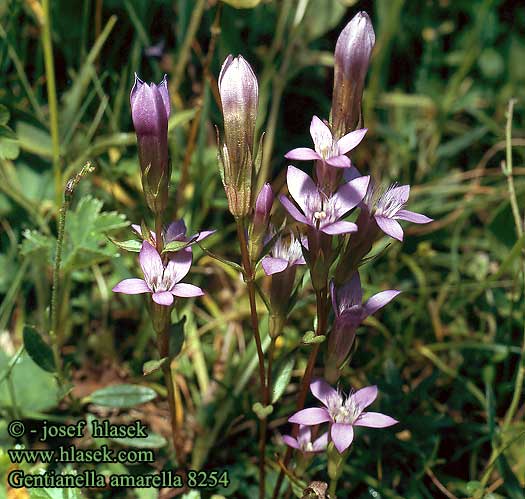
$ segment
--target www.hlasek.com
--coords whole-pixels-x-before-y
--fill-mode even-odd
[[[159,473],[139,475],[121,474],[105,475],[92,469],[74,473],[58,473],[53,470],[47,470],[42,473],[31,474],[15,468],[7,476],[8,485],[13,488],[34,488],[45,487],[68,488],[83,488],[130,487],[137,488],[162,488],[166,487],[177,488],[185,487],[194,488],[205,488],[228,487],[229,479],[227,470],[217,470],[203,471],[189,470],[184,476],[171,470],[164,470]],[[113,463],[132,464],[143,463],[154,463],[155,453],[149,449],[124,449],[114,450],[105,444],[95,449],[86,449],[78,448],[74,445],[62,445],[48,449],[33,449],[15,448],[7,451],[12,464],[33,463],[41,462],[42,464],[59,463],[94,464]],[[43,421],[40,433],[33,429],[27,432],[23,421],[16,420],[9,423],[7,432],[14,438],[19,438],[27,433],[38,434],[38,441],[49,442],[56,438],[82,438],[88,422],[83,420],[71,425],[49,425],[47,421]],[[127,425],[112,424],[107,420],[99,421],[93,419],[90,423],[90,433],[93,438],[148,438],[147,427],[137,420]]]

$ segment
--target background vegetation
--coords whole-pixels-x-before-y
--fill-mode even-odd
[[[143,363],[156,357],[153,335],[141,297],[113,295],[110,288],[136,270],[135,254],[118,249],[109,239],[130,240],[129,222],[139,223],[145,212],[128,100],[135,70],[146,80],[157,82],[167,72],[174,109],[170,123],[173,217],[183,217],[191,230],[218,228],[206,245],[212,252],[237,260],[235,231],[217,171],[214,124],[221,126],[216,79],[225,55],[241,53],[255,68],[260,84],[260,130],[266,130],[264,167],[276,192],[284,186],[285,151],[311,142],[307,131],[312,114],[327,117],[331,97],[333,52],[337,35],[358,9],[372,16],[377,38],[364,101],[364,119],[369,132],[353,158],[359,169],[387,181],[414,184],[410,208],[436,218],[434,224],[408,227],[405,244],[393,244],[362,269],[366,295],[385,288],[399,288],[405,293],[360,329],[358,350],[346,372],[345,387],[376,383],[380,388],[380,410],[402,421],[393,431],[361,432],[340,485],[348,498],[525,497],[525,406],[519,390],[523,375],[524,293],[522,267],[525,239],[516,227],[509,198],[508,181],[501,168],[507,145],[512,146],[515,192],[521,212],[525,205],[525,64],[525,8],[504,0],[380,0],[376,1],[300,0],[263,1],[253,9],[240,10],[213,0],[4,0],[0,5],[0,414],[0,440],[4,451],[16,444],[6,433],[7,422],[16,417],[37,428],[42,420],[72,422],[85,417],[110,417],[121,424],[140,417],[156,435],[135,445],[156,447],[156,469],[171,468],[165,391],[159,371],[144,377]],[[256,364],[248,323],[249,308],[244,284],[235,272],[195,248],[193,281],[209,292],[203,300],[188,301],[184,311],[186,339],[176,363],[179,412],[189,464],[197,468],[228,468],[232,484],[212,492],[228,497],[256,497],[256,417],[250,407],[259,399],[251,377]],[[61,284],[57,301],[57,336],[71,385],[63,385],[29,358],[22,345],[29,325],[49,341],[49,305],[58,216],[64,183],[89,160],[97,167],[77,188],[66,225]],[[290,383],[270,418],[271,454],[284,452],[278,434],[285,431],[309,348],[299,341],[312,326],[315,305],[312,295],[305,291],[278,346],[276,370],[291,372]],[[120,404],[91,395],[100,388],[119,383],[141,385],[144,389]],[[86,492],[86,497],[157,497],[155,489]],[[62,492],[10,490],[2,482],[0,497],[63,498]],[[144,472],[145,466],[100,465],[101,472]],[[505,141],[509,99],[516,98],[511,141]],[[316,459],[310,476],[324,478],[324,461]],[[0,472],[14,469],[5,452],[0,452]],[[278,470],[273,464],[267,478],[270,491]],[[101,441],[88,440],[78,445],[99,446]],[[42,464],[25,465],[27,471],[42,469]]]

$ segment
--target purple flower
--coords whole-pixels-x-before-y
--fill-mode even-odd
[[[303,265],[306,263],[303,256],[302,250],[302,246],[308,248],[307,238],[303,236],[299,240],[291,231],[288,238],[280,234],[275,241],[268,255],[263,258],[261,264],[266,275],[272,275],[283,271],[296,265]],[[275,229],[271,226],[269,240],[275,235]]]
[[[186,236],[187,229],[184,220],[180,219],[169,224],[167,228],[162,231],[164,245],[174,241],[178,241],[188,243],[181,251],[188,251],[191,255],[191,245],[192,245],[203,240],[217,231],[213,230],[207,230],[201,231],[189,237]],[[137,224],[132,224],[131,227],[141,238],[142,236],[141,226]],[[150,240],[154,245],[156,242],[156,235],[154,231],[150,230]]]
[[[296,220],[328,235],[335,235],[358,231],[356,224],[340,219],[361,202],[366,192],[370,177],[360,177],[342,185],[333,195],[328,196],[318,189],[311,178],[304,172],[290,165],[287,174],[287,181],[288,189],[292,197],[301,209],[302,214],[288,198],[282,195],[280,197],[281,202],[290,215]]]
[[[377,386],[369,386],[361,389],[345,397],[321,379],[316,379],[310,385],[311,393],[325,406],[321,408],[307,408],[299,411],[289,418],[288,422],[311,426],[326,422],[330,422],[330,436],[337,450],[342,454],[351,444],[354,437],[353,426],[360,426],[376,428],[384,428],[398,423],[398,421],[382,413],[370,412],[363,412],[367,407],[374,402],[378,393]]]
[[[380,229],[386,234],[400,241],[403,241],[403,229],[397,220],[404,220],[419,224],[426,224],[434,220],[424,215],[403,209],[408,200],[411,186],[407,185],[398,186],[394,184],[390,187],[382,194],[378,196],[372,185],[370,185],[364,200],[364,204],[368,210],[373,216]]]
[[[310,427],[300,424],[297,438],[287,435],[283,435],[283,440],[285,444],[304,453],[316,453],[325,451],[328,443],[328,433],[325,433],[312,442],[312,437]]]
[[[340,137],[356,127],[360,121],[361,115],[361,102],[366,74],[368,69],[371,53],[375,43],[375,36],[372,24],[366,12],[361,11],[348,23],[339,36],[335,47],[334,82],[331,113],[333,130],[336,137]]]
[[[135,73],[135,82],[131,91],[130,99],[132,118],[137,137],[139,158],[142,174],[142,182],[147,203],[151,210],[156,213],[160,212],[166,208],[168,197],[168,186],[171,172],[168,157],[168,142],[167,138],[168,126],[168,120],[170,113],[170,103],[166,77],[157,85],[144,83]]]
[[[346,154],[356,147],[363,139],[368,129],[360,129],[347,134],[339,140],[335,140],[329,127],[315,115],[311,122],[310,131],[314,144],[315,150],[310,148],[297,148],[290,151],[284,157],[293,160],[317,160],[322,161],[333,167],[340,168],[349,168],[353,165]]]
[[[152,293],[152,298],[155,303],[165,306],[171,306],[174,300],[174,296],[181,297],[193,297],[205,295],[202,289],[194,285],[180,282],[188,273],[191,265],[191,258],[174,259],[170,259],[165,267],[157,250],[147,241],[144,241],[139,256],[139,261],[144,275],[144,279],[133,278],[123,280],[114,287],[112,291],[128,294],[133,294]]]
[[[330,290],[333,308],[335,315],[334,325],[329,336],[328,349],[330,363],[335,363],[337,368],[341,365],[348,355],[354,341],[357,328],[368,317],[387,304],[397,296],[401,292],[396,290],[388,290],[380,292],[374,295],[363,305],[363,293],[360,280],[359,273],[355,272],[350,281],[337,289],[333,281],[330,284]]]

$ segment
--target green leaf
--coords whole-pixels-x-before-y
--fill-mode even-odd
[[[107,233],[128,226],[129,223],[124,216],[115,212],[101,212],[103,203],[90,195],[86,195],[79,202],[75,210],[68,213],[66,220],[64,252],[62,266],[65,271],[77,270],[88,267],[94,264],[108,260],[115,256],[117,252],[115,246],[107,244],[108,237]]]
[[[0,138],[0,158],[6,160],[12,160],[16,159],[19,155],[20,149],[18,142],[14,140],[6,138]]]
[[[150,433],[146,438],[108,438],[112,441],[118,443],[123,446],[128,447],[143,448],[154,449],[158,449],[164,447],[167,443],[166,439],[162,436],[158,434],[154,433]]]
[[[140,252],[142,245],[142,241],[136,240],[134,240],[118,241],[108,236],[108,239],[114,244],[121,249],[126,250],[124,251],[136,252],[136,253]]]
[[[162,368],[163,364],[168,360],[167,357],[163,357],[165,358],[151,360],[144,363],[142,368],[144,376],[148,375]]]
[[[56,367],[52,349],[43,339],[37,331],[31,327],[25,326],[23,333],[24,346],[28,354],[35,363],[44,370],[51,373],[55,372]]]
[[[173,252],[179,251],[188,246],[191,244],[191,241],[171,241],[164,247],[162,253]]]
[[[90,402],[97,405],[116,408],[127,408],[142,404],[156,398],[156,392],[152,389],[145,386],[124,384],[113,385],[97,390],[87,397],[86,402]]]
[[[40,259],[44,259],[49,261],[49,257],[51,249],[54,248],[56,242],[54,238],[45,235],[35,230],[30,230],[28,229],[23,232],[24,239],[21,245],[21,256],[27,256],[38,253]]]
[[[295,361],[294,357],[291,357],[281,364],[278,368],[277,375],[275,376],[275,380],[272,387],[272,396],[271,403],[274,404],[278,401],[283,394],[290,381]]]
[[[326,336],[322,335],[316,335],[313,331],[309,331],[303,336],[302,340],[302,344],[318,344],[323,342],[326,338]]]
[[[259,401],[252,406],[252,410],[256,413],[257,417],[262,420],[267,418],[273,411],[273,405],[263,406]]]
[[[57,406],[60,396],[60,391],[55,376],[43,370],[31,359],[27,353],[23,353],[12,369],[11,378],[16,395],[16,402],[19,409],[22,414],[47,411]],[[12,408],[12,400],[8,389],[7,380],[4,379],[0,384],[0,407],[5,408]],[[0,372],[4,372],[8,365],[10,358],[0,349]]]

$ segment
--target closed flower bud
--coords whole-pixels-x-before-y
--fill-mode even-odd
[[[137,137],[139,160],[141,168],[144,193],[149,208],[155,213],[159,213],[166,208],[168,200],[168,188],[170,177],[170,168],[168,156],[168,120],[170,112],[170,104],[166,76],[158,85],[153,83],[149,84],[144,82],[135,74],[135,82],[130,95],[132,118]]]
[[[365,11],[360,11],[345,27],[337,40],[335,52],[334,87],[333,92],[331,117],[334,136],[340,138],[347,133],[356,129],[359,125],[361,114],[361,103],[365,79],[369,64],[371,53],[375,43],[375,35],[370,18]]]
[[[250,211],[251,191],[253,175],[254,143],[255,127],[258,103],[258,86],[256,77],[252,69],[242,56],[234,58],[230,54],[223,64],[218,81],[224,121],[224,144],[221,155],[222,165],[222,177],[231,213],[236,217],[246,216]]]
[[[249,237],[249,252],[252,263],[256,262],[262,249],[264,237],[268,227],[270,217],[270,213],[272,208],[274,197],[270,184],[266,183],[262,188],[256,200],[253,220],[250,226]]]

